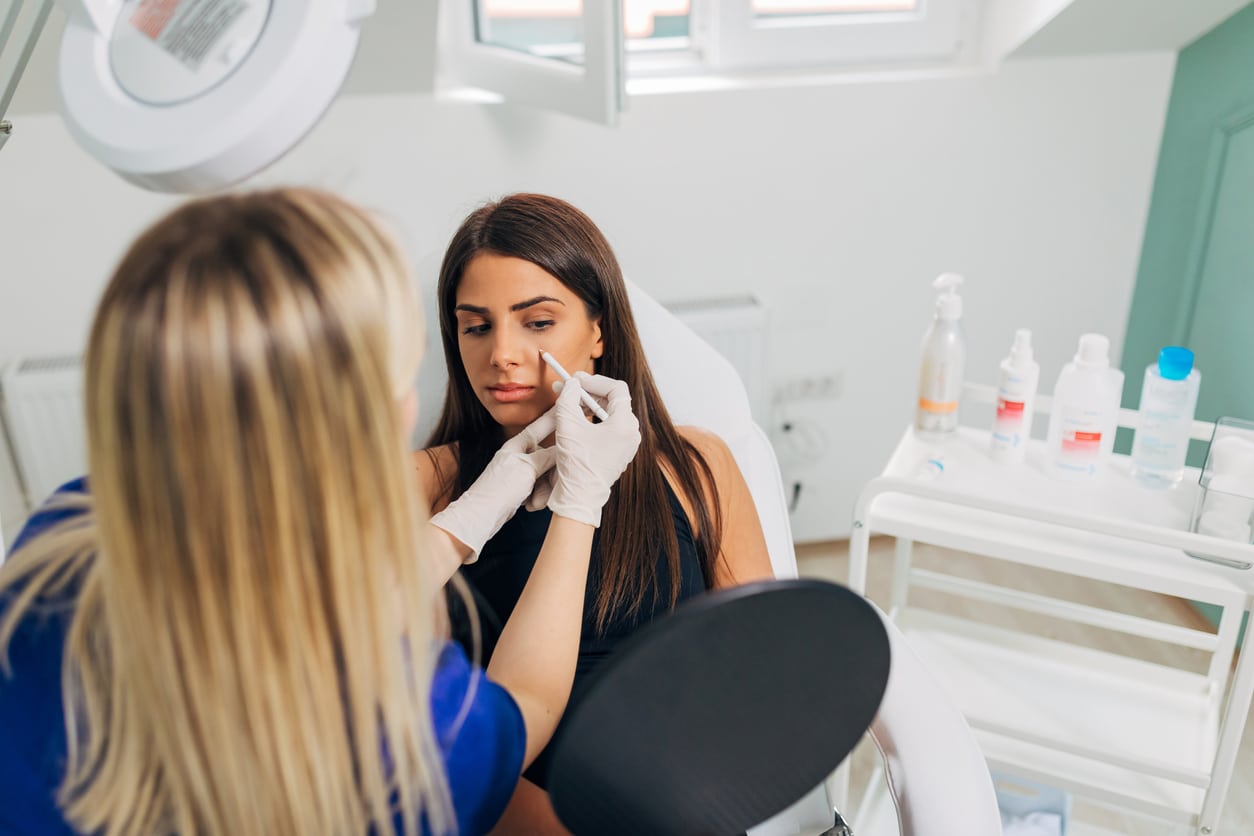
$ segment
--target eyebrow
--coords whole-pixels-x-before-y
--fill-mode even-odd
[[[554,297],[548,296],[539,296],[511,305],[509,310],[513,312],[519,311],[544,302],[554,302],[564,306],[564,302]],[[455,311],[464,311],[478,314],[486,316],[489,312],[489,308],[467,304],[459,304],[455,306]]]

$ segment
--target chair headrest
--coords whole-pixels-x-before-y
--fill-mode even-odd
[[[676,424],[692,424],[708,429],[727,441],[746,433],[753,421],[748,397],[744,385],[732,364],[673,314],[633,283],[628,281],[628,293],[639,333],[652,373],[672,418]]]

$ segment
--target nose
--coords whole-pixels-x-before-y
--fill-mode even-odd
[[[514,334],[510,333],[511,329],[502,327],[494,329],[492,349],[490,361],[493,367],[502,370],[513,368],[519,364],[521,356],[521,347]]]

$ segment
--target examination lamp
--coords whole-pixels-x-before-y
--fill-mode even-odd
[[[375,0],[56,0],[68,14],[58,60],[61,113],[72,136],[87,152],[127,180],[150,190],[170,192],[206,191],[238,182],[276,161],[313,127],[338,92],[355,56],[362,21],[375,11]],[[41,19],[26,45],[26,56],[43,23]],[[42,0],[44,17],[52,0]],[[0,99],[0,117],[7,101]]]

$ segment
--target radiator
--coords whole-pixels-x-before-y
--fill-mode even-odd
[[[86,473],[86,444],[82,400],[82,378],[81,359],[75,356],[25,358],[9,364],[0,377],[0,395],[3,401],[3,424],[28,511],[38,506],[61,484]]]
[[[766,308],[753,297],[738,297],[665,304],[667,308],[729,361],[736,370],[745,386],[755,422],[762,426],[769,426],[770,404],[766,346],[768,321]]]

